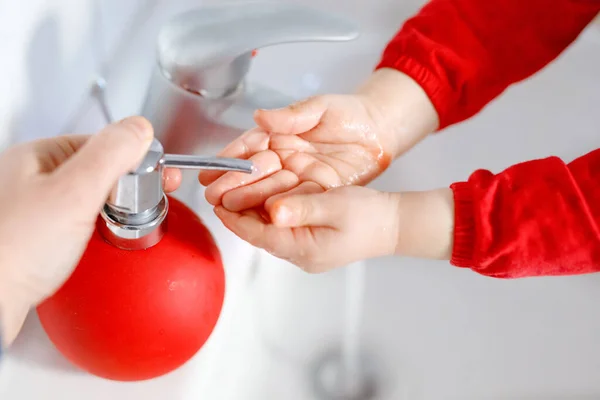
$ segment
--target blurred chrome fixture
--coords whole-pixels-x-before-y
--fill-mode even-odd
[[[157,59],[142,113],[153,125],[157,137],[163,144],[167,152],[193,154],[214,154],[240,134],[254,125],[253,112],[259,108],[276,108],[290,104],[294,99],[271,89],[246,82],[255,49],[278,44],[298,42],[336,42],[349,41],[358,37],[359,31],[356,24],[344,18],[299,4],[275,2],[238,2],[204,6],[182,13],[163,26],[157,37]],[[283,69],[289,60],[281,60]]]

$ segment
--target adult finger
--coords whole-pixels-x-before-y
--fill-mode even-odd
[[[90,139],[91,135],[65,135],[52,138],[47,138],[32,142],[33,149],[36,153],[38,161],[38,172],[43,173],[48,173],[53,171],[57,168],[74,154]]]
[[[181,184],[182,178],[182,174],[180,169],[174,168],[166,168],[163,172],[163,190],[168,193],[172,192],[178,189]]]
[[[134,169],[146,153],[153,139],[153,131],[151,125],[146,119],[139,117],[131,117],[117,123],[109,125],[93,136],[71,157],[54,171],[53,177],[69,195],[86,204],[88,210],[98,210],[105,201],[108,194],[119,177]]]
[[[90,137],[89,135],[64,135],[56,137],[39,139],[29,142],[21,143],[11,147],[2,156],[11,160],[11,164],[18,168],[19,172],[26,176],[33,174],[46,173],[50,173],[53,171],[82,147]]]

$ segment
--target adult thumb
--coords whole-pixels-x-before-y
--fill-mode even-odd
[[[87,210],[98,212],[119,177],[127,173],[136,167],[146,153],[153,139],[153,129],[149,122],[141,117],[130,117],[116,123],[110,124],[93,136],[72,156],[55,171],[55,178],[64,189],[68,195],[84,203]]]
[[[291,195],[275,202],[270,210],[270,214],[271,220],[275,226],[280,227],[324,226],[333,227],[339,225],[339,211],[342,207],[339,203],[339,197],[331,196],[328,192],[323,193]]]
[[[267,110],[260,109],[255,112],[254,119],[258,126],[268,132],[282,134],[300,134],[308,131],[316,127],[327,109],[329,102],[327,96],[315,96],[279,109]]]

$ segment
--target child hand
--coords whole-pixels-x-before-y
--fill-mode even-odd
[[[364,185],[379,175],[392,160],[412,147],[436,129],[438,125],[437,113],[428,97],[420,86],[409,77],[393,69],[383,68],[375,72],[355,95],[325,95],[313,97],[299,103],[277,110],[258,110],[254,117],[258,127],[246,133],[229,145],[220,155],[250,159],[257,165],[257,171],[250,176],[235,172],[222,173],[211,171],[202,171],[199,176],[200,182],[207,187],[206,198],[213,205],[221,204],[231,211],[239,211],[262,205],[269,197],[294,189],[304,182],[312,182],[326,189],[346,185]]]
[[[394,254],[398,243],[399,223],[399,195],[357,186],[346,186],[324,191],[321,185],[310,181],[306,181],[287,193],[274,196],[266,201],[264,209],[251,209],[238,212],[229,211],[223,206],[215,206],[215,212],[225,226],[242,239],[257,247],[264,249],[276,257],[284,259],[311,273],[319,273],[363,259],[385,255]]]
[[[231,211],[240,211],[262,205],[269,197],[298,187],[303,183],[310,183],[309,187],[316,185],[326,189],[347,185],[364,185],[377,176],[388,166],[391,160],[384,130],[378,120],[378,112],[367,96],[355,95],[325,95],[311,98],[285,108],[274,110],[259,110],[254,114],[258,128],[246,132],[222,151],[221,156],[249,159],[254,162],[257,170],[251,175],[235,172],[220,173],[213,171],[200,172],[199,179],[203,185],[207,185],[206,198],[213,205],[221,205]]]

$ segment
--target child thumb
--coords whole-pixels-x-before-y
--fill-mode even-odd
[[[339,199],[325,192],[316,194],[302,194],[286,197],[274,203],[270,211],[270,216],[272,221],[275,226],[282,227],[323,226],[332,227],[339,225],[339,210],[343,207],[339,204]]]
[[[87,210],[97,212],[102,206],[119,177],[127,173],[136,167],[147,152],[153,138],[153,132],[152,127],[148,121],[141,117],[129,117],[120,122],[111,124],[93,136],[72,156],[55,171],[54,176],[59,184],[65,186],[66,195],[82,202],[83,208]]]
[[[279,109],[268,110],[260,109],[255,112],[254,117],[255,121],[259,127],[270,133],[287,134],[295,135],[306,132],[316,127],[320,121],[328,106],[328,102],[326,96],[315,96]]]

